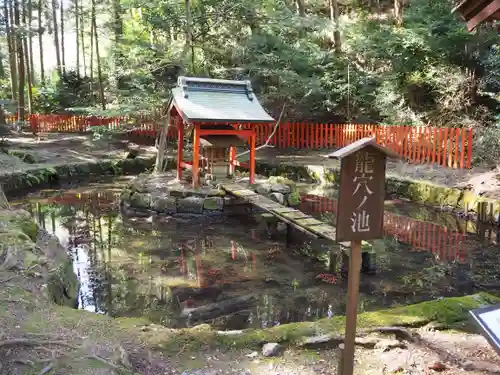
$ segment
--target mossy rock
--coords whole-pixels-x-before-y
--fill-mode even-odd
[[[75,275],[71,261],[68,259],[58,264],[51,272],[50,272],[47,283],[48,292],[51,299],[57,304],[70,307],[76,307],[77,305],[79,289],[80,286],[76,275]]]
[[[283,184],[288,186],[291,188],[296,186],[296,182],[295,182],[290,179],[286,177],[280,176],[272,176],[268,178],[267,182],[272,185],[273,184]]]
[[[151,206],[151,194],[147,193],[143,193],[135,192],[130,195],[130,206],[137,209],[149,209]]]
[[[120,204],[129,203],[129,202],[131,198],[132,192],[130,189],[126,189],[121,193],[120,198]]]
[[[12,156],[14,156],[20,159],[25,163],[30,164],[35,164],[38,162],[37,161],[36,157],[32,154],[28,152],[25,152],[17,150],[9,150],[7,153]]]
[[[300,194],[298,190],[294,190],[289,194],[287,196],[288,205],[291,207],[295,207],[299,206],[301,202],[301,198]]]
[[[15,216],[12,221],[12,225],[17,226],[18,226],[23,233],[24,233],[34,242],[36,241],[38,234],[38,227],[36,223],[29,217],[21,216]]]
[[[64,165],[48,166],[22,172],[13,173],[0,176],[0,184],[2,184],[6,194],[18,193],[24,190],[37,187],[38,188],[54,182],[62,182],[75,179],[75,177],[82,178],[86,178],[95,175],[123,175],[141,172],[153,167],[155,158],[144,158],[138,157],[133,159],[109,160],[104,160],[99,162],[79,163]]]
[[[300,345],[305,338],[328,334],[343,335],[345,327],[345,316],[336,316],[331,318],[326,318],[313,322],[300,322],[281,325],[267,329],[247,329],[234,334],[220,334],[207,325],[203,325],[188,329],[159,331],[150,339],[158,348],[170,352],[177,352],[182,349],[196,350],[204,346],[208,345],[226,348],[260,348],[263,343],[270,342],[287,343],[291,345]],[[469,310],[486,305],[500,303],[500,298],[484,293],[472,295],[461,297],[444,298],[412,305],[362,313],[358,315],[357,323],[358,329],[365,329],[388,326],[422,326],[433,321],[448,328],[459,328],[469,321]]]

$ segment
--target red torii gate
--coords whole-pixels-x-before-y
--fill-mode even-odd
[[[254,94],[249,81],[225,80],[180,76],[176,87],[172,89],[173,98],[169,108],[171,121],[173,120],[178,132],[177,171],[177,178],[181,181],[183,168],[191,169],[193,187],[199,187],[200,147],[213,147],[227,155],[230,170],[234,170],[234,166],[238,164],[236,160],[236,148],[244,139],[248,142],[250,150],[249,157],[249,171],[250,183],[254,183],[255,175],[255,131],[252,127],[244,129],[241,125],[252,125],[260,123],[274,123],[275,121],[263,108]],[[183,161],[184,133],[192,129],[193,149],[191,163]]]

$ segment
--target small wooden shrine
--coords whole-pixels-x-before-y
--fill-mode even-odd
[[[452,11],[458,13],[459,13],[467,23],[467,27],[469,31],[472,31],[482,23],[491,21],[500,20],[500,0],[464,0]]]
[[[171,119],[178,130],[177,177],[181,181],[183,169],[191,169],[193,187],[198,187],[200,183],[200,173],[224,177],[234,173],[235,166],[240,164],[236,161],[236,148],[249,146],[249,160],[248,164],[250,183],[255,181],[255,149],[256,141],[253,127],[244,125],[263,123],[271,123],[276,122],[263,108],[254,94],[249,81],[224,80],[181,76],[178,80],[177,86],[172,89],[173,98],[169,108]],[[183,161],[184,134],[192,139],[192,162]]]

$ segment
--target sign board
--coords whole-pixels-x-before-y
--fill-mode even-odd
[[[483,336],[487,339],[490,344],[496,350],[499,355],[500,353],[500,304],[496,304],[498,305],[489,306],[482,308],[475,309],[470,311],[469,312],[472,317],[474,321],[479,327]]]
[[[339,199],[337,215],[337,241],[372,240],[383,236],[383,215],[384,211],[386,154],[373,146],[368,145],[341,159],[341,166]]]
[[[363,138],[329,155],[328,158],[335,158],[341,161],[340,183],[336,229],[336,242],[351,241],[351,246],[348,277],[348,284],[344,348],[341,352],[338,374],[345,375],[352,375],[354,370],[354,359],[358,301],[361,261],[361,249],[362,241],[380,238],[383,234],[383,222],[385,191],[385,174],[387,157],[398,158],[396,154],[382,146],[378,145],[374,138]]]

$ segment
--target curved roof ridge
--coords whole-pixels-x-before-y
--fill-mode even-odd
[[[252,86],[250,80],[230,80],[196,77],[180,76],[177,83],[177,87],[172,89],[173,99],[173,104],[186,122],[224,122],[229,123],[239,122],[254,123],[271,122],[275,121],[265,110],[261,105],[253,92]]]

